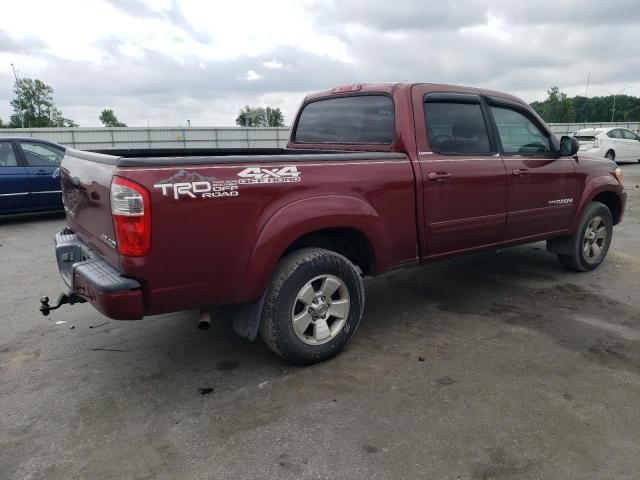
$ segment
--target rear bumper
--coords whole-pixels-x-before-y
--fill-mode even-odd
[[[101,258],[84,243],[83,243],[69,228],[64,228],[55,235],[55,244],[56,256],[60,273],[71,292],[85,299],[104,315],[113,319],[122,320],[130,320],[139,319],[144,316],[144,301],[140,283],[133,279],[124,277],[121,273]]]

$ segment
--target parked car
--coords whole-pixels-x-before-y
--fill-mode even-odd
[[[63,304],[87,301],[113,319],[128,319],[181,310],[201,309],[204,318],[210,306],[231,305],[235,331],[253,340],[259,333],[272,350],[293,364],[309,364],[333,357],[350,341],[361,320],[366,300],[362,276],[379,275],[390,269],[454,256],[543,240],[569,270],[592,271],[606,258],[615,225],[621,221],[626,201],[621,172],[614,163],[580,154],[578,162],[578,142],[569,136],[558,140],[528,104],[510,95],[481,89],[431,84],[371,84],[338,88],[308,96],[300,108],[286,149],[194,149],[119,151],[106,155],[68,149],[61,165],[62,186],[68,226],[55,235],[56,255],[60,271],[68,289],[53,306],[46,297],[40,300],[43,315]]]
[[[63,205],[59,178],[55,173],[60,164],[65,152],[65,147],[51,142],[29,138],[0,138],[0,215],[44,211],[63,210]]]
[[[580,130],[574,134],[580,145],[580,151],[592,155],[609,159],[618,163],[627,162],[640,162],[640,137],[635,133],[628,129],[617,127],[611,128],[592,128]]]

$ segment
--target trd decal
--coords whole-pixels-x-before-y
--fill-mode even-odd
[[[213,198],[236,197],[239,195],[237,180],[219,180],[214,177],[206,177],[200,174],[182,169],[172,176],[155,184],[153,188],[161,189],[163,196],[172,196],[176,201],[182,197],[199,198]]]
[[[182,198],[212,198],[239,197],[239,185],[287,183],[301,181],[301,175],[296,166],[285,166],[276,168],[256,167],[248,167],[237,173],[237,179],[229,180],[220,180],[214,177],[207,177],[195,172],[182,169],[170,177],[154,184],[154,188],[161,190],[163,196],[178,200]]]

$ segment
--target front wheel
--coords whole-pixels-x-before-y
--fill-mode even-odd
[[[328,250],[317,248],[305,248],[289,254],[280,263],[268,289],[260,326],[261,337],[271,350],[289,362],[298,365],[307,365],[327,360],[335,356],[348,344],[359,325],[364,310],[364,286],[358,268],[343,256]]]
[[[611,213],[607,206],[599,202],[591,202],[586,208],[577,231],[570,237],[573,247],[573,254],[569,255],[557,255],[564,266],[571,270],[583,272],[592,270],[598,267],[603,261],[606,256],[610,246],[613,230],[613,222]]]

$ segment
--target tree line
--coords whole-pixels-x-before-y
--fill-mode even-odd
[[[544,101],[535,101],[530,104],[547,123],[573,123],[604,122],[615,121],[631,122],[640,121],[640,97],[626,95],[586,97],[582,96],[569,97],[556,86],[547,90],[548,96]],[[55,104],[53,97],[54,89],[38,79],[22,78],[14,83],[14,97],[10,102],[13,112],[7,124],[0,119],[0,128],[77,127],[77,122],[64,116],[61,111]],[[235,121],[237,126],[250,127],[285,127],[284,115],[279,108],[265,107],[252,107],[247,104],[239,113]],[[105,127],[126,127],[127,125],[119,120],[112,109],[103,109],[98,118]]]
[[[611,122],[613,117],[613,122],[633,122],[640,121],[640,97],[625,95],[614,95],[590,97],[581,96],[569,97],[555,86],[547,90],[548,96],[544,101],[537,101],[530,104],[547,123],[568,123]]]

